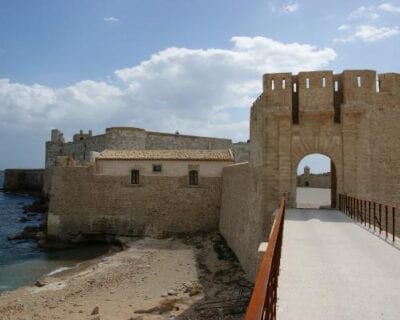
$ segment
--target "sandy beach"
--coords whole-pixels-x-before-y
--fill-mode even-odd
[[[218,234],[181,239],[166,239],[160,240],[147,238],[127,241],[128,249],[83,263],[72,269],[42,278],[36,286],[23,287],[0,295],[0,319],[28,320],[55,319],[88,319],[92,320],[109,319],[143,319],[242,319],[251,293],[251,285],[246,279],[236,259]]]

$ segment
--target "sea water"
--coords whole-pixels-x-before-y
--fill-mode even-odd
[[[31,204],[36,198],[32,196],[23,194],[15,194],[2,192],[0,189],[0,291],[12,290],[20,286],[32,284],[43,275],[60,271],[73,266],[82,261],[93,258],[107,252],[108,247],[103,245],[93,246],[84,246],[77,248],[53,250],[38,248],[36,241],[34,239],[26,240],[8,240],[8,236],[12,236],[21,232],[25,226],[37,226],[44,222],[41,214],[34,215],[29,217],[29,221],[23,223],[19,221],[24,215],[23,206]],[[0,188],[3,187],[4,176],[0,171]]]

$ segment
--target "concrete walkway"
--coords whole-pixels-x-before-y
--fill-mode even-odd
[[[294,209],[287,210],[285,224],[281,270],[278,293],[278,320],[314,319],[335,320],[343,319],[360,320],[378,319],[393,320],[400,320],[400,250],[387,243],[356,224],[346,216],[338,211],[328,210],[304,210]]]

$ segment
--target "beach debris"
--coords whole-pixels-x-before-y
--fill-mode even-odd
[[[203,287],[200,283],[196,281],[189,284],[184,283],[183,286],[185,287],[184,292],[189,294],[189,296],[194,296],[199,294],[203,291]]]
[[[159,304],[158,306],[148,309],[141,309],[134,311],[134,313],[143,314],[147,313],[150,314],[161,314],[174,310],[178,310],[176,306],[175,305],[177,301],[177,299],[163,299]]]
[[[38,287],[42,287],[46,285],[45,281],[39,279],[39,280],[36,281],[35,285]]]
[[[99,307],[97,306],[95,306],[91,313],[91,315],[95,315],[99,314]]]
[[[175,290],[171,289],[170,288],[167,292],[167,295],[172,296],[176,296],[178,294]]]

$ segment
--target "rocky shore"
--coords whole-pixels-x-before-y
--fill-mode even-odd
[[[79,264],[77,267],[39,279],[35,286],[23,287],[16,290],[0,294],[0,320],[23,319],[47,320],[54,319],[88,319],[92,320],[109,319],[133,320],[158,319],[242,319],[248,302],[252,286],[246,279],[235,257],[218,234],[211,234],[181,239],[123,239],[127,246],[126,250]]]

